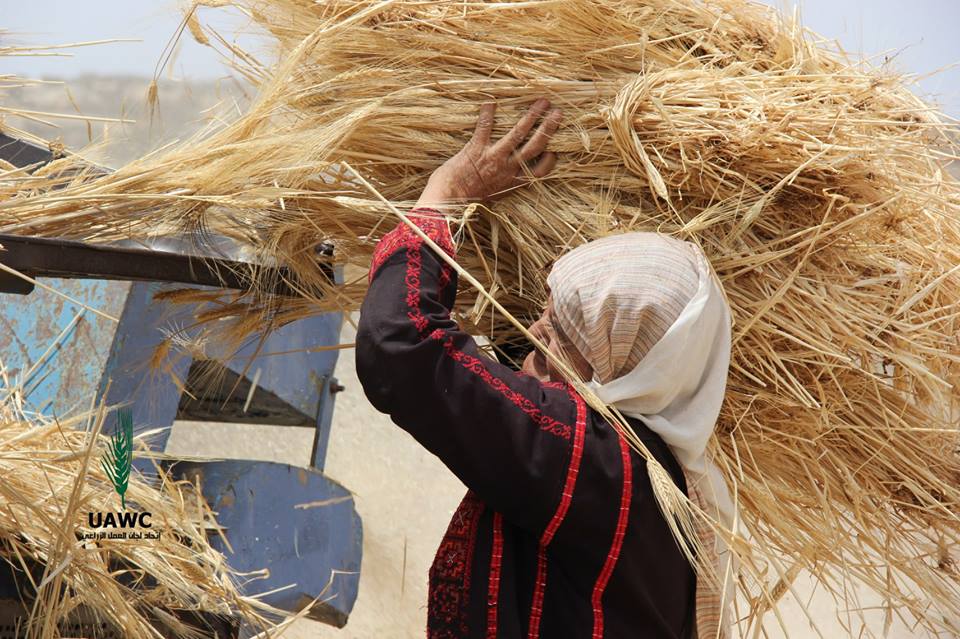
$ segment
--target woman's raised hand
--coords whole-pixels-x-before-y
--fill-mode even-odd
[[[536,101],[508,133],[498,141],[491,140],[496,108],[496,103],[486,103],[482,105],[474,134],[469,142],[455,155],[438,168],[431,176],[417,206],[434,206],[443,204],[490,200],[527,182],[530,177],[539,178],[546,176],[556,165],[557,154],[545,150],[549,140],[558,128],[562,115],[559,109],[550,110],[550,101],[543,97]],[[531,133],[539,120],[539,126]]]

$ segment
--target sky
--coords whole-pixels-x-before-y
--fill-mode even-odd
[[[68,56],[0,58],[0,73],[9,72],[28,77],[53,77],[68,78],[87,73],[152,76],[165,48],[177,31],[182,17],[181,4],[172,0],[0,0],[0,30],[7,32],[0,38],[8,44],[21,45],[59,44],[114,39],[135,40],[72,49],[62,52]],[[213,50],[195,42],[188,32],[183,32],[175,61],[163,71],[178,78],[205,79],[223,77],[227,71],[220,58]],[[199,7],[200,22],[213,24],[224,36],[246,25],[246,19],[227,10]],[[250,37],[241,40],[242,44],[254,41]]]
[[[85,73],[151,75],[170,37],[176,31],[181,15],[174,0],[0,0],[0,30],[8,31],[4,39],[19,44],[51,44],[117,38],[133,38],[139,41],[73,49],[72,57],[38,58],[1,58],[0,73],[15,73],[32,77],[72,77]],[[923,75],[960,62],[960,38],[956,34],[960,19],[960,0],[800,0],[802,23],[828,38],[838,40],[847,51],[865,56],[892,56],[895,69]],[[165,71],[176,77],[203,79],[221,77],[227,73],[213,50],[197,44],[185,33],[176,61]],[[939,102],[950,116],[960,118],[960,66],[921,81],[918,92]],[[217,9],[200,8],[202,21],[221,25],[225,31],[244,24],[241,18]],[[789,9],[798,3],[793,0],[768,0],[768,4]],[[240,42],[249,45],[254,41],[248,37]]]

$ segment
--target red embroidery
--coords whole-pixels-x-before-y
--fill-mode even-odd
[[[576,405],[577,414],[574,441],[566,478],[557,509],[542,535],[538,550],[537,575],[529,620],[528,639],[539,637],[539,626],[542,618],[543,600],[546,582],[546,549],[552,540],[569,509],[581,463],[585,438],[586,422],[586,405],[581,396],[574,391],[572,387],[568,387],[568,392]]]
[[[429,573],[428,636],[432,639],[454,639],[466,636],[468,631],[466,614],[469,595],[471,571],[478,525],[484,506],[472,493],[468,492],[452,518],[435,557]]]
[[[451,273],[451,269],[448,264],[444,264],[441,269],[441,273],[439,279],[439,288],[441,292],[447,287],[450,282],[452,278]]]
[[[563,389],[568,388],[567,382],[561,381],[543,381],[538,379],[539,383],[543,386],[549,388],[559,389]],[[521,370],[513,371],[519,377],[532,378],[534,377],[525,372]]]
[[[492,545],[488,583],[488,592],[487,603],[488,607],[487,634],[487,639],[496,639],[498,623],[498,604],[503,548],[502,515],[497,511],[493,516]]]
[[[542,413],[542,412],[531,400],[508,386],[503,380],[492,375],[480,359],[467,354],[453,346],[453,338],[447,338],[443,344],[445,352],[453,359],[478,376],[492,388],[500,393],[527,414],[540,429],[557,436],[569,440],[571,436],[571,426]],[[443,335],[442,331],[436,330],[430,335],[436,339]]]
[[[407,236],[398,232],[400,227],[397,227],[383,236],[375,246],[371,261],[371,266],[368,273],[368,283],[372,281],[373,277],[388,257],[405,247],[408,240]]]
[[[619,442],[623,467],[623,480],[619,514],[613,540],[604,565],[595,584],[591,599],[594,619],[592,638],[601,639],[603,635],[604,620],[601,599],[614,569],[621,549],[627,526],[632,492],[632,466],[629,448],[623,437],[619,437]]]
[[[422,258],[420,246],[416,245],[407,248],[407,268],[405,277],[406,293],[406,303],[409,309],[407,315],[421,336],[426,331],[429,322],[422,314],[419,303],[421,283],[420,277],[422,266]]]
[[[375,247],[368,276],[368,282],[372,280],[378,270],[388,258],[402,248],[420,247],[423,241],[406,223],[401,222],[398,226],[384,235]],[[408,217],[429,237],[435,242],[449,255],[455,258],[455,248],[447,223],[435,209],[420,208],[410,211]],[[441,272],[441,281],[444,273]]]

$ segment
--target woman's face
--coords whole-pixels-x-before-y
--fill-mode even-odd
[[[589,380],[592,376],[592,368],[589,364],[580,354],[557,330],[553,323],[552,299],[548,297],[545,310],[541,317],[529,327],[529,331],[554,354],[561,358],[566,357],[568,361],[582,380]],[[526,373],[541,380],[564,381],[563,377],[545,355],[535,348],[528,354],[523,363],[521,370]]]

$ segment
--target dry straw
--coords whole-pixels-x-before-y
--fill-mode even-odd
[[[30,607],[25,636],[35,639],[55,639],[62,636],[60,622],[74,623],[76,611],[85,610],[89,618],[108,623],[107,631],[126,637],[208,637],[212,631],[177,615],[204,613],[244,622],[267,630],[273,625],[262,616],[270,607],[241,595],[223,556],[209,545],[208,536],[220,534],[213,515],[193,484],[161,475],[157,486],[133,472],[125,495],[132,514],[150,512],[151,532],[160,533],[157,539],[84,539],[103,530],[91,528],[88,513],[117,513],[121,503],[99,460],[107,441],[100,433],[106,414],[103,410],[62,421],[16,418],[8,406],[0,411],[0,536],[0,559],[19,570],[39,565],[42,573],[23,573],[18,584]]]
[[[277,301],[253,291],[234,299],[212,301],[198,320],[230,319],[238,340],[281,322],[330,308],[356,309],[363,297],[366,267],[376,240],[397,222],[390,204],[402,211],[415,200],[429,173],[467,141],[482,101],[499,103],[495,134],[503,134],[535,97],[545,95],[565,112],[565,123],[550,145],[562,158],[554,174],[477,211],[449,210],[459,224],[459,263],[490,296],[463,285],[457,303],[458,320],[500,346],[526,339],[507,314],[529,323],[542,307],[545,276],[556,256],[584,241],[629,230],[656,230],[701,244],[722,280],[736,320],[729,391],[712,449],[738,499],[745,534],[734,543],[742,562],[739,584],[750,605],[739,632],[751,636],[803,567],[853,609],[859,607],[849,583],[857,580],[886,595],[890,612],[933,632],[957,632],[960,606],[956,567],[960,504],[957,414],[960,311],[960,189],[946,166],[956,157],[956,129],[909,90],[903,77],[850,59],[774,11],[740,0],[579,0],[512,2],[235,1],[229,3],[270,34],[280,62],[269,69],[209,28],[200,40],[229,54],[242,74],[260,86],[260,96],[240,119],[98,179],[68,171],[74,161],[64,159],[34,173],[0,172],[0,231],[99,240],[139,237],[181,228],[217,231],[254,244],[263,258],[291,265],[303,298]],[[315,250],[325,240],[336,244],[336,260],[356,268],[356,277],[334,290],[321,279]],[[687,511],[681,497],[665,495],[666,510]],[[203,8],[190,14],[189,33],[202,29]],[[495,312],[491,297],[509,313]]]
[[[54,113],[21,108],[4,103],[4,92],[16,89],[46,84],[62,84],[58,81],[29,79],[14,74],[0,72],[0,132],[37,143],[44,144],[44,140],[16,126],[25,122],[48,127],[51,132],[56,130],[55,120],[81,120],[86,122],[88,138],[92,139],[92,122],[104,122],[129,123],[131,120],[97,116],[89,116],[81,114],[68,89],[65,93],[77,113]],[[80,47],[101,45],[126,41],[122,39],[102,40],[43,46],[17,45],[7,41],[13,39],[6,30],[0,28],[0,58],[33,57],[71,57],[70,50]],[[0,169],[12,168],[5,160],[0,160]],[[62,151],[62,145],[54,143],[55,151]]]

